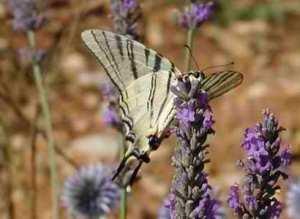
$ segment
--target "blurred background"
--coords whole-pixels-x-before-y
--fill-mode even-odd
[[[245,128],[252,126],[262,118],[262,110],[267,107],[276,115],[281,125],[287,129],[283,134],[283,141],[292,146],[293,156],[293,163],[290,170],[292,176],[299,176],[300,140],[300,52],[300,2],[296,0],[220,0],[216,11],[212,19],[203,25],[195,38],[194,53],[200,68],[234,62],[233,69],[244,73],[244,81],[241,86],[211,103],[214,113],[216,134],[209,139],[210,149],[209,179],[212,185],[218,189],[217,194],[225,204],[229,186],[241,179],[241,174],[235,162],[243,156],[240,145]],[[120,142],[116,131],[104,123],[102,113],[105,104],[99,88],[107,79],[103,70],[83,45],[79,35],[83,30],[93,28],[112,30],[112,20],[109,1],[99,0],[48,0],[38,2],[39,10],[47,19],[46,24],[37,31],[37,45],[41,50],[43,75],[48,86],[58,165],[59,181],[62,189],[64,180],[82,165],[96,163],[116,164],[118,157],[118,149]],[[12,27],[12,15],[5,2],[0,1],[0,170],[0,218],[31,218],[32,196],[36,194],[36,204],[37,218],[51,218],[51,194],[47,150],[47,143],[44,137],[33,128],[32,122],[41,123],[39,116],[38,95],[33,81],[31,64],[26,51],[27,39],[24,33],[14,31]],[[187,1],[165,0],[145,1],[140,1],[142,17],[138,22],[144,43],[167,57],[175,63],[179,69],[184,70],[183,56],[185,51],[186,31],[177,24],[176,19],[178,12]],[[171,158],[176,142],[172,136],[153,154],[151,163],[143,166],[141,173],[142,177],[136,184],[128,199],[128,218],[156,218],[157,211],[169,189],[173,172]],[[285,202],[285,185],[278,195],[279,199]],[[67,218],[66,210],[62,206],[61,211],[62,218]],[[117,212],[109,217],[116,218]],[[214,69],[205,72],[210,74]]]

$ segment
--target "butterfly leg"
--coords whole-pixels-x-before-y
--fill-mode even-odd
[[[149,155],[147,151],[142,152],[138,149],[133,151],[133,156],[135,156],[139,161],[138,165],[137,165],[132,174],[130,178],[129,183],[131,185],[133,183],[137,176],[138,172],[141,167],[141,165],[144,163],[142,162],[149,163],[150,161]]]
[[[115,173],[112,178],[112,180],[116,179],[116,178],[123,169],[125,166],[128,159],[133,156],[139,160],[147,163],[150,161],[149,156],[144,156],[146,155],[145,153],[141,153],[139,149],[138,148],[134,148],[131,152],[124,157],[120,163]]]
[[[129,183],[131,186],[135,180],[137,176],[137,174],[143,162],[144,161],[140,160],[138,165],[134,170],[130,178]]]
[[[115,179],[119,174],[125,166],[127,160],[132,156],[134,156],[132,151],[131,153],[130,153],[126,156],[123,158],[118,167],[115,173],[112,178],[112,180],[116,180]]]

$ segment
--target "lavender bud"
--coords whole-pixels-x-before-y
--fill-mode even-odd
[[[179,20],[180,25],[185,28],[188,29],[192,29],[200,27],[205,21],[209,19],[213,12],[214,4],[213,2],[209,2],[207,3],[193,3],[185,9],[181,16]]]
[[[30,30],[35,30],[39,28],[43,25],[45,20],[43,16],[38,14],[36,1],[34,0],[8,0],[8,5],[12,13],[14,18],[13,21],[13,26],[16,31],[22,31],[24,32]]]
[[[18,50],[18,54],[21,60],[26,63],[32,62],[33,59],[36,62],[40,62],[44,59],[46,55],[46,51],[42,49],[38,49],[35,51],[29,48],[22,48]]]
[[[119,34],[126,35],[130,38],[137,40],[139,39],[139,35],[137,31],[137,22],[141,15],[139,3],[135,0],[111,0],[111,10],[114,23],[114,27],[115,31],[119,33]]]
[[[230,190],[228,200],[227,200],[229,207],[233,209],[236,214],[239,215],[243,212],[241,212],[240,193],[240,190],[238,185],[236,184],[232,186],[231,185]]]
[[[103,113],[103,120],[106,125],[111,126],[117,129],[117,130],[121,130],[122,128],[122,124],[120,116],[118,113],[117,105],[111,104],[107,107],[106,107]]]
[[[106,81],[104,82],[100,85],[100,89],[101,93],[106,101],[116,103],[118,103],[118,99],[119,97],[117,89],[110,83],[110,82]]]
[[[122,132],[122,127],[123,127],[120,115],[119,114],[119,96],[117,90],[113,87],[111,83],[107,82],[106,82],[102,84],[100,88],[101,92],[104,97],[105,100],[108,101],[108,107],[106,107],[103,113],[103,117],[104,123],[115,128],[121,132]]]

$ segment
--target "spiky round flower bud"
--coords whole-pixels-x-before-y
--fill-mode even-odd
[[[109,168],[101,165],[86,166],[80,169],[72,176],[67,179],[64,185],[64,189],[62,198],[64,206],[68,208],[69,212],[76,217],[89,219],[94,218],[98,218],[109,213],[116,205],[118,201],[119,197],[119,189],[115,183],[111,179],[111,172]]]

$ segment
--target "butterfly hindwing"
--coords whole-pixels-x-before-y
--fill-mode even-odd
[[[145,75],[132,82],[132,84],[126,88],[126,91],[129,95],[127,102],[130,111],[129,115],[133,118],[133,130],[136,135],[136,139],[143,148],[141,149],[146,150],[148,146],[147,142],[147,136],[151,130],[156,130],[158,135],[161,134],[168,125],[170,121],[173,116],[169,115],[169,119],[166,118],[166,115],[171,112],[173,113],[173,102],[174,94],[170,92],[170,88],[171,84],[175,80],[175,76],[170,72],[164,71],[160,71],[155,73]]]
[[[228,70],[230,71],[224,71],[218,72],[205,76],[205,78],[199,83],[201,83],[200,87],[208,93],[208,97],[210,100],[222,95],[240,84],[241,83],[243,79],[243,75],[239,72]]]

